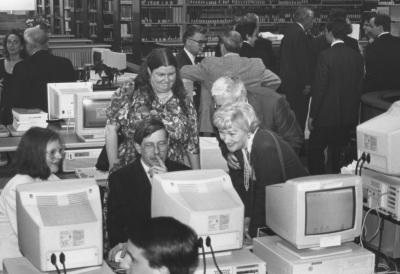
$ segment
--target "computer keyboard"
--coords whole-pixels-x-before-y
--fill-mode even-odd
[[[75,170],[75,174],[80,178],[93,178],[97,180],[105,180],[108,178],[109,172],[100,171],[94,167],[88,167],[84,168],[76,168]]]

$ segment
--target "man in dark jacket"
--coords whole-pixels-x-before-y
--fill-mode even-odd
[[[13,107],[32,108],[38,108],[47,112],[47,84],[58,82],[72,82],[76,81],[75,72],[71,61],[65,58],[52,55],[48,48],[48,36],[46,32],[39,27],[25,29],[24,36],[27,52],[31,56],[16,65],[14,69],[15,79],[15,91],[16,98]]]
[[[361,92],[364,73],[363,59],[360,53],[345,45],[343,39],[346,35],[347,27],[346,21],[342,19],[336,19],[327,23],[326,30],[326,37],[331,46],[320,54],[317,63],[315,78],[312,88],[312,97],[308,124],[310,131],[308,162],[309,170],[311,174],[321,174],[325,173],[324,160],[324,149],[328,146],[330,150],[330,155],[327,161],[331,163],[333,173],[340,173],[339,159],[341,146],[347,143],[350,138],[350,133],[354,130],[358,122],[358,116]]]

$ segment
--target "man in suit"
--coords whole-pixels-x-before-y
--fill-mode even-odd
[[[239,55],[243,57],[254,58],[261,58],[266,68],[275,71],[275,58],[272,47],[272,42],[267,39],[259,38],[259,20],[258,15],[253,13],[249,13],[240,18],[235,27],[235,30],[241,34],[243,42]]]
[[[193,81],[200,81],[202,85],[202,89],[200,103],[200,117],[199,121],[200,127],[200,132],[213,133],[214,129],[211,122],[212,111],[213,112],[211,91],[211,87],[215,80],[222,76],[226,75],[239,77],[244,83],[246,88],[258,86],[264,86],[276,90],[280,84],[280,78],[274,73],[266,68],[260,58],[254,58],[240,57],[239,53],[242,43],[241,35],[235,31],[225,31],[220,38],[220,49],[223,57],[212,57],[204,58],[199,64],[192,66],[183,66],[181,70],[181,75],[183,79],[187,79]]]
[[[366,69],[365,86],[365,91],[368,92],[393,89],[400,89],[400,79],[399,75],[400,67],[400,38],[395,37],[390,34],[390,25],[391,23],[389,15],[379,14],[370,19],[370,34],[374,40],[366,49],[365,60]]]
[[[62,82],[71,82],[76,81],[75,71],[70,60],[65,58],[52,55],[49,50],[48,45],[48,35],[44,30],[38,27],[29,28],[25,30],[24,35],[27,53],[31,56],[17,64],[14,69],[16,85],[15,93],[17,98],[13,107],[34,108],[38,108],[47,111],[47,83]]]
[[[156,119],[152,118],[140,123],[134,134],[135,148],[141,156],[132,163],[111,174],[109,178],[109,193],[107,209],[107,228],[110,244],[113,248],[110,253],[120,249],[119,243],[125,243],[128,238],[127,231],[139,232],[142,224],[151,218],[151,179],[154,174],[163,173],[170,171],[187,170],[188,167],[176,162],[172,161],[167,158],[168,144],[168,134],[162,122]]]
[[[196,65],[197,61],[196,57],[202,52],[207,44],[206,29],[198,25],[189,25],[183,35],[183,41],[184,47],[176,54],[177,65],[180,70],[183,65]],[[199,110],[200,100],[201,87],[200,83],[196,82],[193,85],[193,101],[197,111]]]
[[[312,76],[312,55],[310,43],[307,33],[313,26],[314,14],[312,10],[304,7],[301,7],[296,10],[294,17],[294,22],[288,25],[281,42],[280,51],[280,72],[279,74],[282,80],[281,91],[284,94],[295,114],[301,128],[304,129],[308,110],[309,95],[311,86]]]
[[[344,19],[336,19],[327,23],[326,30],[326,39],[332,46],[320,54],[317,63],[315,79],[312,88],[312,97],[308,124],[310,131],[310,137],[308,145],[308,166],[311,174],[321,174],[325,173],[324,161],[324,149],[329,146],[330,153],[327,161],[331,163],[332,173],[340,173],[339,159],[341,146],[348,143],[351,134],[358,122],[358,116],[361,92],[364,73],[363,59],[360,53],[350,48],[345,45],[343,39],[346,35],[348,25]]]

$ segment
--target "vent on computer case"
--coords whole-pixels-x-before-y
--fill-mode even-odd
[[[231,268],[229,267],[227,268],[220,268],[221,272],[221,273],[225,274],[234,274]],[[220,274],[220,272],[218,270],[214,270],[214,274]]]

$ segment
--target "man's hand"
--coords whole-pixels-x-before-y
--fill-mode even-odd
[[[312,131],[314,129],[313,126],[313,118],[309,117],[308,120],[308,127],[309,131]]]
[[[168,172],[167,167],[165,165],[164,161],[157,155],[156,154],[155,159],[157,160],[157,164],[156,161],[152,167],[150,167],[149,172],[151,179],[154,175],[155,174],[160,174]]]
[[[237,158],[233,153],[229,152],[227,155],[227,158],[226,158],[228,166],[233,169],[235,170],[239,170],[240,168],[240,164]]]

